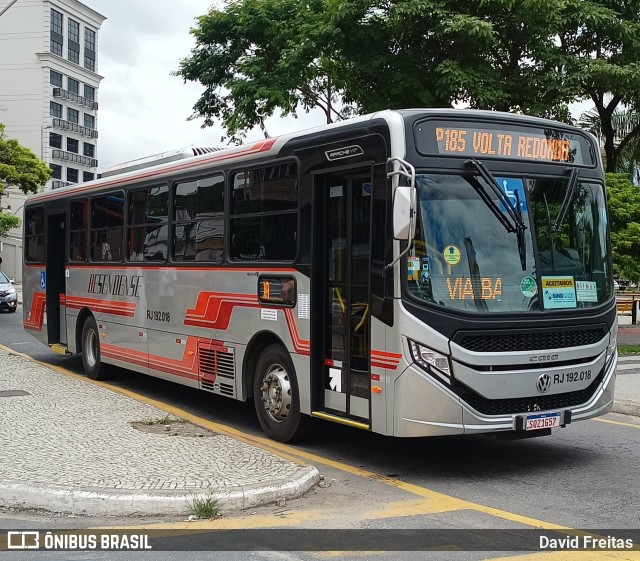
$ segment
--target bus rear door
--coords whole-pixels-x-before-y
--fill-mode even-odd
[[[65,255],[66,239],[66,213],[53,213],[47,212],[46,222],[47,226],[45,241],[46,269],[46,276],[44,281],[46,293],[46,317],[47,341],[49,345],[59,344],[66,348],[67,342],[66,317],[65,303],[66,299]]]

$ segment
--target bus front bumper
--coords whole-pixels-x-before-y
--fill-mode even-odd
[[[393,435],[401,437],[414,437],[448,435],[514,432],[523,432],[523,418],[532,413],[515,412],[507,415],[490,416],[480,413],[472,408],[450,389],[433,379],[415,365],[410,365],[396,380],[394,386],[394,406]],[[534,412],[537,414],[560,412],[560,425],[603,415],[613,408],[617,353],[605,368],[602,381],[587,401],[569,408]]]

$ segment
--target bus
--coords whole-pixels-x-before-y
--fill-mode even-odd
[[[114,365],[241,401],[253,400],[261,427],[270,438],[285,442],[303,438],[313,416],[388,436],[407,437],[492,433],[507,440],[546,435],[573,422],[605,414],[612,409],[615,380],[617,320],[603,168],[597,141],[587,132],[558,122],[519,115],[473,110],[416,109],[383,111],[304,131],[221,150],[198,148],[120,165],[93,181],[40,193],[25,204],[24,255],[24,328],[58,353],[81,355],[87,377],[101,380]]]

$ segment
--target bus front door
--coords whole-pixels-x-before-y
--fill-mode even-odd
[[[371,167],[324,175],[316,177],[318,211],[317,222],[323,226],[315,229],[314,252],[323,263],[316,262],[322,273],[322,286],[316,285],[317,303],[316,313],[323,318],[322,333],[316,332],[318,346],[315,350],[316,372],[322,372],[321,383],[316,384],[316,404],[327,414],[344,418],[347,423],[360,425],[364,428],[369,426],[370,412],[370,350],[371,346],[370,323],[370,268],[372,185]]]

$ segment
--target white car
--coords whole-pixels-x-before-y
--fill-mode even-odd
[[[614,279],[613,284],[614,282],[614,290],[619,292],[620,286],[617,280]]]
[[[4,273],[0,272],[0,310],[7,310],[10,312],[15,312],[17,308],[17,292],[12,282]]]

